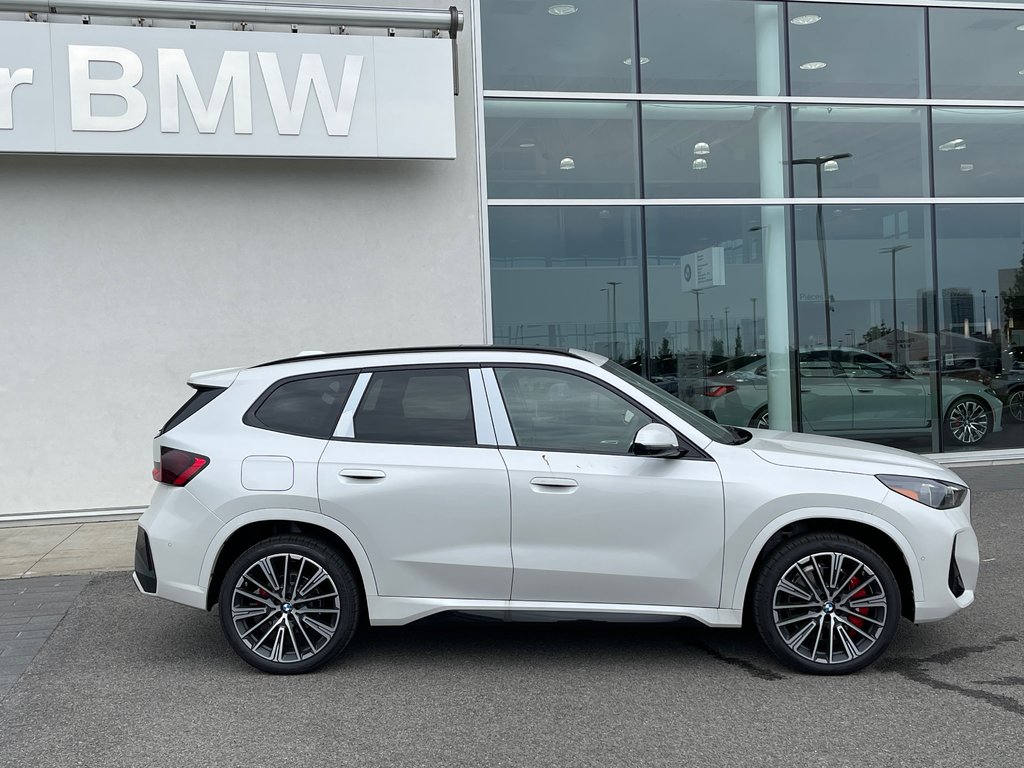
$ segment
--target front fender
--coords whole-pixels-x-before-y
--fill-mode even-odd
[[[331,517],[306,510],[269,508],[249,511],[231,519],[222,527],[211,541],[205,554],[199,577],[199,584],[208,589],[213,571],[225,543],[234,533],[252,523],[277,521],[302,523],[326,529],[338,536],[349,548],[357,564],[365,595],[369,598],[377,595],[377,587],[370,562],[359,540],[350,529]]]
[[[750,578],[758,557],[771,537],[787,526],[803,521],[841,520],[862,524],[875,529],[889,537],[900,550],[908,566],[915,595],[923,595],[923,581],[916,555],[909,542],[899,530],[883,519],[857,510],[837,508],[805,508],[791,511],[775,518],[762,529],[749,545],[737,574],[737,579],[728,602],[724,601],[723,608],[742,610]]]

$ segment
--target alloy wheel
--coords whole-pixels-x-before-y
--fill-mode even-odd
[[[309,659],[321,652],[337,633],[341,614],[341,602],[337,585],[324,567],[308,557],[293,552],[281,552],[262,557],[245,570],[235,584],[232,592],[230,612],[231,622],[240,641],[259,657],[275,663],[291,664]]]
[[[1016,421],[1024,422],[1024,389],[1019,389],[1012,393],[1008,399],[1008,407],[1011,415]]]
[[[967,399],[956,402],[951,408],[947,418],[948,427],[953,437],[957,442],[967,445],[978,443],[986,436],[989,430],[989,416],[983,405],[976,400]]]
[[[819,552],[801,558],[786,570],[775,586],[772,607],[775,628],[785,645],[796,655],[811,662],[826,665],[843,664],[857,660],[872,649],[880,639],[887,624],[889,601],[882,582],[871,568],[858,558],[844,552]]]

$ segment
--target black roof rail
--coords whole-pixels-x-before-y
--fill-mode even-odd
[[[251,367],[256,368],[303,361],[375,355],[430,352],[465,351],[509,351],[553,354],[581,359],[579,355],[567,348],[559,348],[536,346],[514,345],[448,345],[444,346],[431,346],[377,349],[303,355],[296,356],[269,361]]]

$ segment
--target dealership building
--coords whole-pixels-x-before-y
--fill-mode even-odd
[[[956,463],[1024,460],[1024,4],[1017,2],[762,2],[758,0],[470,0],[456,8],[440,2],[300,5],[164,0],[0,1],[0,218],[3,228],[0,514],[133,511],[149,501],[152,436],[189,394],[185,381],[193,371],[259,363],[309,350],[485,343],[583,348],[614,358],[695,406],[733,423],[873,440]]]

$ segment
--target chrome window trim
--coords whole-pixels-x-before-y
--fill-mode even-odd
[[[790,197],[786,198],[643,198],[630,199],[586,198],[579,199],[541,198],[508,198],[488,199],[487,204],[492,207],[540,207],[545,206],[588,207],[695,206],[748,206],[765,207],[791,205],[814,205],[819,198],[813,197]],[[1013,197],[824,197],[819,199],[832,206],[958,204],[1024,204],[1024,196]]]
[[[333,435],[334,438],[341,438],[354,439],[354,414],[368,386],[371,376],[371,372],[365,371],[359,374],[343,410]]]
[[[481,369],[482,379],[495,434],[498,446],[515,447],[517,444],[496,378],[493,367],[486,367]]]
[[[496,447],[498,443],[485,389],[485,384],[480,368],[469,368],[470,395],[476,430],[477,439],[476,441],[478,446]]]

